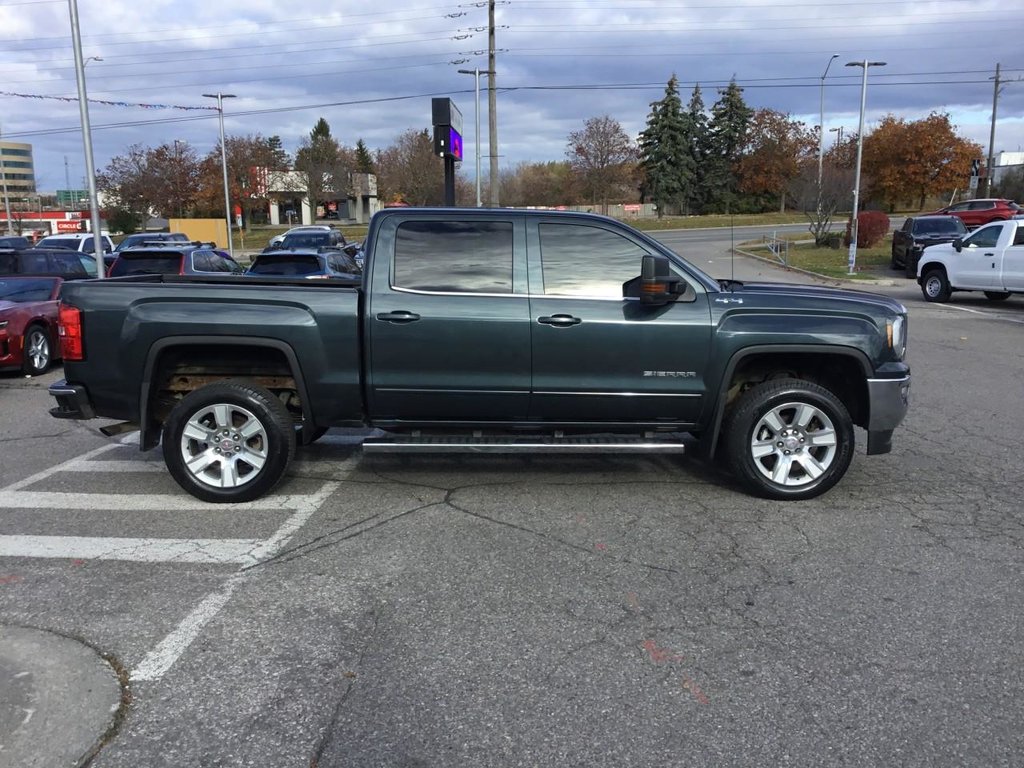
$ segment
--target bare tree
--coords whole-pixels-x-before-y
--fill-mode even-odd
[[[308,200],[314,220],[319,205],[331,199],[347,197],[351,170],[351,159],[331,133],[327,121],[321,117],[310,133],[309,138],[303,138],[295,157],[295,169],[303,173],[306,179]]]
[[[416,206],[444,204],[444,173],[442,161],[433,153],[433,142],[428,132],[409,129],[400,135],[392,145],[378,153],[376,160],[378,183],[378,196],[385,202],[404,202]]]
[[[592,202],[600,201],[605,212],[609,198],[620,198],[633,193],[631,181],[637,154],[632,141],[618,122],[608,115],[588,119],[583,130],[569,134],[567,154],[571,167],[578,178],[582,190]]]
[[[810,232],[819,246],[829,244],[831,239],[829,235],[833,221],[840,207],[851,203],[855,172],[851,169],[837,166],[830,160],[823,164],[820,198],[819,202],[816,162],[805,162],[798,177],[790,183],[789,193],[808,219]]]
[[[138,143],[129,147],[126,154],[114,157],[105,169],[97,175],[97,187],[104,194],[109,207],[122,209],[143,222],[156,208],[156,195],[154,191],[159,187],[160,181],[150,167],[149,156],[152,151]]]
[[[198,190],[201,162],[196,150],[187,142],[175,140],[172,144],[164,144],[147,151],[146,156],[147,173],[151,178],[150,194],[154,211],[165,217],[175,216],[180,218],[191,212],[195,204]]]

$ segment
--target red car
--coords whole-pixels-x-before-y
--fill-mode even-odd
[[[0,276],[0,369],[19,368],[27,375],[39,375],[47,370],[55,357],[59,356],[59,348],[56,343],[57,333],[58,298],[62,281],[61,277]]]
[[[938,215],[945,214],[959,217],[968,228],[973,228],[999,220],[1007,220],[1016,215],[1021,214],[1024,210],[1013,201],[1005,199],[973,199],[954,204],[927,215]]]

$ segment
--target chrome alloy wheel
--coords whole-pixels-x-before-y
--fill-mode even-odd
[[[28,359],[31,370],[39,372],[45,371],[49,367],[50,361],[50,347],[48,338],[45,332],[38,328],[34,328],[28,335],[25,340],[24,356]]]
[[[775,407],[763,415],[753,430],[750,443],[751,456],[759,473],[776,485],[798,488],[813,482],[828,470],[836,456],[837,444],[836,430],[831,420],[822,410],[806,403],[788,402]]]
[[[233,488],[244,485],[257,477],[267,460],[268,438],[266,427],[250,410],[233,404],[217,403],[201,408],[190,417],[182,433],[180,444],[181,456],[186,469],[198,481],[216,488]]]

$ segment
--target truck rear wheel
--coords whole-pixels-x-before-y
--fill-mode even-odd
[[[768,381],[753,387],[742,395],[731,410],[724,427],[726,452],[731,470],[754,493],[771,499],[794,500],[809,499],[826,492],[843,477],[852,459],[854,447],[854,433],[852,421],[846,408],[831,392],[816,384],[795,379],[780,379]]]
[[[246,502],[263,496],[281,480],[295,452],[296,438],[293,420],[283,403],[266,389],[241,380],[226,380],[204,386],[188,394],[172,411],[163,429],[163,452],[166,466],[179,485],[195,497],[207,502]]]

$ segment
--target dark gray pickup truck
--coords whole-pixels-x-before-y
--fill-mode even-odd
[[[723,458],[737,478],[755,493],[775,499],[807,499],[838,483],[853,457],[856,424],[867,431],[867,454],[886,453],[908,406],[910,371],[905,361],[908,315],[900,303],[869,293],[777,284],[746,284],[712,279],[652,239],[615,220],[593,215],[543,211],[464,209],[388,209],[373,216],[365,246],[365,271],[361,285],[323,280],[150,276],[67,283],[61,296],[60,327],[66,378],[50,387],[55,418],[113,418],[140,429],[142,450],[162,444],[167,468],[185,490],[206,501],[237,502],[259,498],[281,479],[296,449],[332,427],[375,426],[386,434],[364,441],[363,451],[679,452],[691,433],[703,455]]]

